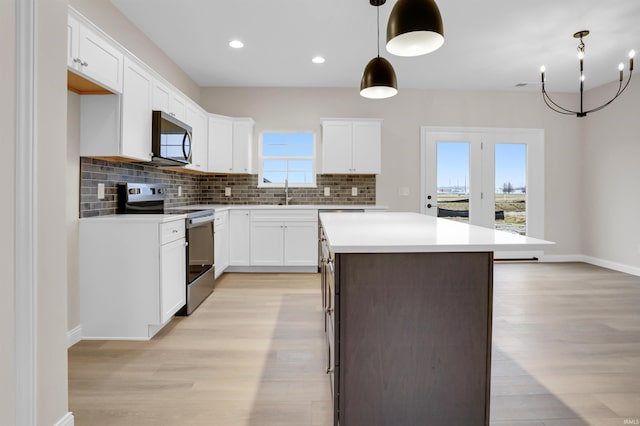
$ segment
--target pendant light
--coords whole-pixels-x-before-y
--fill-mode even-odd
[[[379,52],[379,6],[384,4],[386,0],[370,0],[370,4],[376,7],[377,13],[377,46],[378,52],[377,57],[373,58],[366,66],[361,80],[360,91],[360,95],[366,98],[377,99],[389,98],[397,94],[397,81],[395,72],[390,62],[384,58],[380,57]]]
[[[437,5],[434,0],[398,0],[392,10],[387,27],[387,40],[386,49],[392,54],[399,56],[417,56],[426,54],[434,51],[441,47],[444,42],[444,33],[441,15]]]

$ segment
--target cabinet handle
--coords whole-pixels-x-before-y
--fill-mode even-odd
[[[334,311],[333,307],[327,307],[325,310],[325,312],[329,314],[333,312]]]
[[[85,67],[89,65],[87,62],[81,62],[81,66]]]
[[[178,233],[180,232],[176,229],[174,229],[173,228],[172,233]]]
[[[82,61],[78,58],[74,58],[73,61],[75,63],[80,63],[78,64],[82,65]]]
[[[330,367],[327,367],[326,370],[326,374],[329,374],[334,372],[334,369]]]
[[[184,244],[185,247],[188,247],[189,245],[188,241],[187,243],[186,241]]]

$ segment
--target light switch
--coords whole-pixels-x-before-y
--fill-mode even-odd
[[[104,200],[105,198],[105,184],[103,183],[98,183],[97,190],[97,198],[100,200]]]
[[[324,196],[330,196],[330,187],[324,187]]]
[[[357,196],[358,194],[358,188],[356,187],[352,187],[352,190],[351,195],[353,196]]]
[[[410,191],[408,187],[400,187],[398,190],[399,195],[402,196],[408,196],[410,193]]]
[[[225,187],[225,196],[229,197],[230,195],[231,197],[231,188],[229,187]]]

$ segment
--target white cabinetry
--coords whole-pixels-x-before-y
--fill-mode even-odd
[[[165,112],[181,121],[185,121],[186,117],[186,101],[181,95],[159,80],[155,79],[153,85],[153,110],[157,110]]]
[[[253,137],[254,121],[249,118],[233,118],[233,131],[232,142],[233,146],[232,151],[232,173],[243,173],[252,174],[252,153]]]
[[[161,215],[148,216],[144,215],[122,215],[80,220],[80,311],[83,339],[94,339],[148,340],[163,327],[186,302],[186,271],[185,226],[184,218],[164,222]]]
[[[120,158],[143,161],[151,160],[152,90],[152,77],[144,68],[129,58],[125,58],[124,65],[123,95],[85,95],[81,97],[80,152],[80,156],[97,157],[103,157],[111,159]]]
[[[74,14],[70,13],[68,17],[68,36],[67,61],[68,69],[90,80],[115,92],[123,92],[123,53],[112,44],[95,29],[91,28],[88,23],[81,22]]]
[[[213,172],[234,174],[236,173],[249,174],[253,171],[251,165],[254,121],[249,118],[234,118],[216,115],[210,115],[209,120],[209,171]]]
[[[228,117],[214,115],[210,115],[209,120],[209,171],[221,173],[231,173],[233,169],[232,156],[233,120]]]
[[[381,120],[374,119],[366,120],[332,120],[322,120],[322,169],[324,174],[379,174],[381,170]]]
[[[250,215],[250,210],[231,210],[229,213],[229,265],[234,266],[249,266],[251,260],[250,256],[251,250]]]
[[[317,265],[317,210],[256,210],[251,212],[251,266],[310,266]]]
[[[192,151],[192,156],[191,163],[185,167],[188,169],[205,172],[208,172],[208,118],[206,113],[198,106],[192,103],[187,103],[185,122],[192,127],[192,141],[191,145]]]
[[[215,231],[214,242],[215,270],[216,278],[220,276],[229,265],[229,227],[228,225],[229,211],[215,212],[214,233]]]

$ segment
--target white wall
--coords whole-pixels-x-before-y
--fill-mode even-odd
[[[127,18],[108,0],[70,0],[69,4],[114,39],[125,47],[132,53],[161,75],[195,102],[199,102],[200,89],[184,71],[180,68]]]
[[[15,89],[16,85],[15,64],[15,0],[3,0],[0,4],[0,50],[2,57],[0,64],[0,126],[2,133],[0,140],[0,148],[5,160],[0,170],[0,180],[3,184],[3,207],[0,211],[0,280],[0,425],[15,425],[14,409],[15,401],[15,324],[15,211],[15,164],[13,160],[15,156]]]
[[[265,130],[306,129],[315,130],[320,136],[320,117],[382,118],[382,171],[377,180],[377,202],[397,211],[419,211],[420,199],[420,162],[419,158],[420,126],[448,126],[526,128],[542,128],[545,132],[545,238],[559,243],[553,254],[581,254],[580,225],[582,161],[576,160],[576,153],[580,152],[582,133],[579,121],[574,117],[561,116],[547,110],[539,93],[449,91],[401,89],[397,96],[384,100],[368,100],[360,97],[356,89],[290,88],[202,88],[201,104],[207,111],[232,116],[250,116],[256,120],[256,145],[258,132]],[[409,187],[410,196],[399,196],[399,187]],[[557,95],[558,99],[566,103],[570,95]]]
[[[79,209],[80,149],[80,95],[69,91],[67,95],[67,136],[66,189],[67,198],[66,215],[67,244],[68,302],[68,312],[67,325],[69,331],[80,325],[79,304],[79,267],[78,263],[79,255]]]
[[[640,209],[640,88],[636,80],[616,101],[603,110],[589,115],[583,119],[585,123],[585,136],[582,146],[584,166],[582,215],[583,221],[582,227],[584,255],[631,266],[640,271],[640,221],[638,213]],[[614,83],[589,92],[589,96],[584,100],[587,106],[598,105],[611,98],[616,91],[618,84]]]
[[[65,183],[66,179],[66,115],[67,91],[66,86],[67,0],[36,0],[36,7],[36,122],[35,175],[36,195],[36,276],[37,296],[35,310],[37,331],[36,382],[37,425],[52,425],[59,421],[68,411],[67,372],[67,265],[65,221],[66,201]]]

